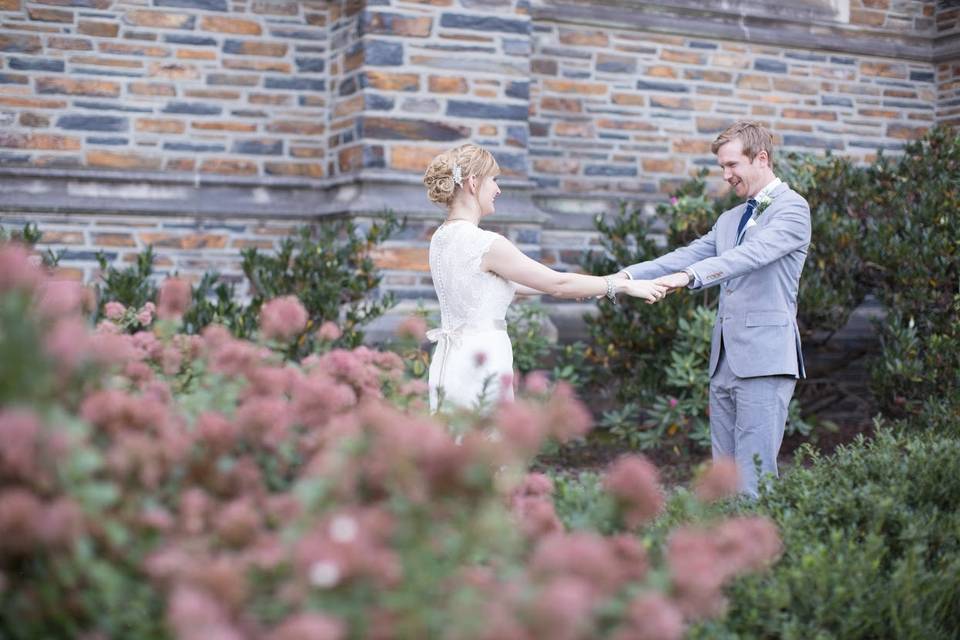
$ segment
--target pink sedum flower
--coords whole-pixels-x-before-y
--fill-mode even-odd
[[[644,592],[635,597],[629,606],[627,614],[627,622],[614,636],[614,640],[681,640],[684,635],[685,628],[682,614],[672,601],[663,595],[655,592]]]
[[[262,334],[268,339],[284,342],[288,341],[303,332],[307,324],[308,314],[301,302],[294,296],[285,296],[271,300],[264,305],[260,314],[260,326]]]
[[[410,339],[421,342],[425,339],[427,328],[427,324],[423,317],[416,315],[411,315],[404,319],[398,326],[395,333],[402,338]]]
[[[316,333],[317,338],[324,341],[331,342],[335,341],[342,336],[342,332],[336,324],[330,321],[324,321]]]
[[[158,297],[158,316],[163,319],[180,318],[190,306],[192,295],[190,282],[180,278],[172,277],[166,279],[161,287]]]
[[[608,492],[615,497],[621,506],[627,526],[633,528],[647,523],[659,514],[664,505],[664,498],[659,479],[659,474],[655,466],[642,456],[636,455],[626,455],[618,459],[611,467],[606,476],[604,483]]]
[[[104,313],[107,318],[112,321],[116,321],[122,319],[126,311],[126,307],[122,303],[115,301],[110,301],[105,304]]]
[[[700,475],[694,486],[694,493],[699,500],[706,503],[714,502],[735,495],[739,485],[739,474],[735,461],[731,458],[725,458],[713,462],[707,470]]]
[[[32,290],[42,281],[43,275],[40,269],[32,262],[29,250],[19,243],[8,243],[0,247],[0,291],[21,290],[28,291]]]
[[[139,324],[144,327],[148,327],[153,321],[156,310],[155,306],[152,302],[148,302],[137,312],[136,317]]]
[[[314,613],[302,613],[289,618],[276,628],[267,636],[267,640],[342,640],[345,636],[345,629],[343,623],[336,619],[322,614]]]

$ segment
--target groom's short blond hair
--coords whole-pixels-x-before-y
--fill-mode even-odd
[[[717,136],[711,146],[712,153],[716,154],[723,145],[736,139],[741,139],[743,154],[752,162],[760,151],[766,151],[769,163],[772,167],[773,161],[773,138],[770,131],[755,121],[738,121],[731,125]]]

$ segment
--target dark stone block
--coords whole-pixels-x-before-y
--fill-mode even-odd
[[[65,250],[60,253],[61,260],[94,261],[97,259],[98,251]],[[108,262],[116,261],[117,252],[103,252]]]
[[[478,30],[486,32],[502,32],[528,35],[530,31],[530,20],[515,20],[486,16],[471,15],[450,13],[444,13],[441,17],[441,26],[452,28]]]
[[[504,172],[517,175],[525,175],[527,172],[527,163],[526,154],[517,154],[501,152],[497,152],[493,154],[501,168]]]
[[[123,146],[128,144],[128,139],[121,137],[88,137],[86,140],[87,143],[102,145],[119,146]]]
[[[534,182],[539,189],[555,189],[559,188],[560,184],[559,179],[555,178],[546,178],[538,176],[534,176],[533,179]]]
[[[403,47],[402,43],[377,40],[370,40],[365,42],[364,51],[364,60],[366,64],[374,66],[401,66],[403,63]]]
[[[888,100],[884,100],[882,104],[885,107],[890,107],[912,109],[916,109],[932,111],[936,108],[934,105],[918,101],[908,101]]]
[[[217,46],[217,42],[214,38],[190,35],[182,34],[164,34],[164,41],[173,44],[181,44],[195,46]]]
[[[79,100],[74,102],[74,105],[79,108],[89,109],[101,111],[105,110],[134,113],[151,113],[154,111],[149,107],[136,107],[119,104],[107,103],[92,101]]]
[[[28,76],[24,75],[15,74],[11,74],[0,72],[0,84],[28,84]]]
[[[363,117],[359,124],[361,137],[369,139],[429,140],[438,141],[455,141],[464,139],[470,134],[469,129],[448,124],[422,120],[379,117]]]
[[[854,104],[851,98],[845,97],[823,95],[822,98],[822,105],[829,106],[854,107]]]
[[[385,161],[384,148],[381,146],[367,146],[363,148],[362,159],[364,168],[385,168],[386,164]]]
[[[849,142],[849,146],[859,148],[863,148],[880,150],[880,149],[892,151],[902,151],[905,147],[905,142],[880,142],[874,141],[854,140]]]
[[[110,131],[114,132],[125,131],[129,130],[129,123],[127,117],[94,115],[63,115],[57,121],[57,126],[64,129],[73,130],[100,131]]]
[[[792,59],[799,60],[817,62],[824,62],[827,60],[827,56],[823,55],[798,52],[786,52],[785,57]]]
[[[144,73],[135,71],[127,71],[96,68],[73,68],[70,74],[81,75],[110,76],[119,77],[127,77],[132,78],[143,77]]]
[[[529,132],[531,137],[542,138],[549,136],[550,127],[549,123],[542,121],[529,121]]]
[[[357,89],[357,85],[356,76],[352,76],[342,81],[338,89],[339,96],[347,96],[356,93]]]
[[[20,154],[0,153],[0,165],[12,165],[25,164],[29,162],[30,158],[30,154]],[[23,223],[10,221],[7,222],[12,225],[22,226]]]
[[[324,79],[317,79],[290,77],[274,77],[272,76],[265,79],[265,88],[270,89],[292,90],[305,91],[315,91],[320,92],[325,91],[326,83]]]
[[[577,50],[571,47],[567,48],[563,47],[543,47],[538,53],[548,58],[562,57],[580,59],[592,59],[592,53]]]
[[[690,41],[688,45],[692,48],[701,49],[714,50],[718,49],[718,45],[712,42],[698,41]]]
[[[182,142],[165,142],[163,146],[163,150],[172,151],[199,152],[221,152],[225,151],[225,145],[219,144],[197,144]]]
[[[528,146],[528,138],[529,134],[528,127],[524,126],[508,126],[506,129],[506,143],[509,145],[517,146],[525,148]]]
[[[283,152],[283,142],[280,140],[245,140],[241,141],[235,141],[230,152],[236,153],[260,155],[281,155]]]
[[[835,64],[850,65],[855,65],[858,59],[850,57],[830,56],[830,62]]]
[[[440,101],[430,98],[406,98],[401,106],[401,110],[411,113],[435,113],[439,111],[440,107]]]
[[[222,111],[222,107],[217,105],[201,103],[171,102],[162,110],[163,113],[197,115],[219,115]]]
[[[300,72],[323,72],[325,69],[325,61],[323,58],[303,57],[296,57],[296,63],[297,67]]]
[[[662,91],[681,93],[686,93],[690,91],[690,87],[684,84],[658,81],[639,80],[637,83],[637,89],[641,90]]]
[[[910,80],[916,82],[935,82],[935,75],[933,72],[917,71],[910,71]]]
[[[568,70],[563,73],[563,78],[576,79],[592,79],[592,73],[588,71],[576,71]]]
[[[297,29],[271,28],[270,31],[271,36],[282,39],[295,40],[319,41],[325,39],[325,33],[318,31],[309,31]]]
[[[503,52],[508,55],[529,56],[532,52],[531,44],[529,39],[518,39],[504,38],[502,46],[503,48]]]
[[[459,117],[480,118],[498,120],[526,120],[528,116],[528,107],[524,105],[502,105],[486,102],[476,102],[456,100],[449,100],[447,107],[447,115]]]
[[[625,134],[607,133],[602,133],[597,134],[600,139],[623,140],[629,140],[630,136]]]
[[[786,73],[788,68],[786,64],[778,60],[760,58],[754,61],[754,70],[773,73]]]
[[[529,81],[516,81],[514,82],[510,82],[507,86],[505,92],[508,97],[518,98],[527,100],[529,97]]]
[[[625,166],[605,165],[586,165],[584,172],[586,176],[608,176],[633,177],[638,175],[637,167],[633,166]]]
[[[155,0],[153,4],[157,7],[169,7],[195,9],[212,11],[227,12],[228,8],[227,0]]]
[[[395,103],[393,98],[375,94],[365,94],[364,99],[364,108],[370,110],[390,110],[394,107]]]
[[[31,59],[29,58],[23,58],[11,57],[8,62],[9,68],[16,70],[30,70],[50,72],[63,72],[65,69],[65,63],[61,60],[57,60],[38,58]]]
[[[540,232],[536,229],[528,229],[522,228],[517,230],[514,238],[516,243],[521,244],[540,244]]]
[[[603,60],[605,61],[598,62],[596,66],[597,71],[612,73],[635,73],[637,68],[636,61],[620,60]]]
[[[842,140],[832,139],[827,139],[814,136],[791,134],[786,134],[784,137],[784,146],[791,146],[838,150],[844,149]]]

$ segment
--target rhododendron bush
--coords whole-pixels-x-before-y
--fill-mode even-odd
[[[80,285],[53,282],[15,245],[0,248],[0,637],[52,637],[322,640],[354,638],[680,638],[688,622],[722,613],[724,585],[734,576],[767,567],[780,553],[778,532],[767,519],[702,520],[673,530],[663,548],[647,548],[640,535],[665,505],[656,469],[639,456],[620,459],[605,477],[615,532],[565,531],[553,509],[551,480],[525,468],[546,440],[581,437],[590,426],[589,415],[568,388],[534,375],[521,399],[484,415],[434,419],[426,414],[424,383],[407,377],[400,355],[364,347],[315,353],[294,364],[281,355],[306,328],[307,315],[295,297],[277,298],[261,307],[259,341],[239,340],[215,325],[192,337],[177,332],[190,300],[188,285],[175,279],[163,284],[154,309],[110,308],[95,330],[87,325],[93,301]],[[704,477],[696,493],[706,502],[728,495],[736,483],[720,466]],[[324,324],[316,344],[328,344],[338,328]],[[461,426],[454,437],[447,420]]]

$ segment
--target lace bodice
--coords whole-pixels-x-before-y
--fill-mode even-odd
[[[485,323],[494,320],[504,320],[507,309],[514,296],[516,285],[495,274],[480,269],[481,260],[495,239],[500,236],[496,233],[480,229],[468,221],[455,221],[440,226],[432,237],[429,253],[430,269],[440,306],[442,329],[452,331],[469,324]]]

